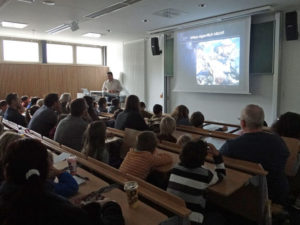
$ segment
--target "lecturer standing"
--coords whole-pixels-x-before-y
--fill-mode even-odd
[[[104,96],[108,97],[108,101],[111,101],[111,99],[119,96],[120,92],[122,89],[122,87],[119,81],[119,80],[113,78],[113,73],[111,72],[107,72],[107,78],[108,78],[103,84],[102,90],[103,96]]]

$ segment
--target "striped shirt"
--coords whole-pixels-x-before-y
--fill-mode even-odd
[[[132,148],[127,154],[125,158],[120,167],[120,171],[123,173],[132,175],[138,177],[142,179],[146,179],[152,169],[172,163],[172,158],[167,154],[158,154],[156,153],[152,154],[151,152],[145,151],[136,151]]]
[[[170,177],[168,186],[167,191],[180,197],[185,200],[187,206],[192,212],[189,217],[191,225],[202,224],[204,219],[206,200],[204,197],[204,193],[207,188],[212,185],[223,179],[225,175],[225,168],[222,157],[221,155],[214,157],[216,167],[215,171],[210,170],[204,167],[204,166],[192,169],[184,167],[180,164],[176,165],[172,171]]]

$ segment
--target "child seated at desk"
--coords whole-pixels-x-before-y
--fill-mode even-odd
[[[102,112],[107,113],[108,112],[107,107],[107,102],[106,98],[102,97],[101,97],[98,102],[99,108],[99,112],[101,113]]]
[[[129,151],[120,167],[120,171],[126,174],[129,174],[138,177],[142,179],[146,179],[152,169],[163,166],[168,165],[172,163],[172,158],[167,154],[156,154],[155,151],[157,143],[156,138],[154,132],[146,131],[138,134],[136,148]]]
[[[154,114],[148,121],[149,128],[156,133],[159,133],[160,129],[159,127],[162,119],[163,119],[162,110],[163,109],[161,105],[157,104],[156,103],[153,107],[153,112]]]
[[[177,140],[173,135],[173,134],[176,129],[176,123],[174,119],[171,117],[167,116],[163,118],[160,125],[160,132],[161,133],[157,134],[157,138],[161,141],[166,141],[174,143],[178,142],[177,141]]]
[[[50,184],[53,188],[54,192],[59,195],[67,198],[72,196],[76,194],[78,191],[79,187],[76,181],[72,176],[71,174],[63,170],[59,170],[54,167],[53,164],[53,154],[48,152],[49,168],[49,173],[48,177],[49,177]],[[54,181],[57,176],[58,182]]]
[[[180,155],[180,163],[174,167],[170,175],[167,191],[176,195],[182,198],[186,201],[187,208],[189,208],[192,212],[189,218],[191,222],[191,225],[200,224],[206,224],[206,220],[211,221],[212,218],[205,217],[206,213],[205,211],[206,205],[206,201],[203,195],[205,190],[210,186],[222,180],[225,175],[225,168],[222,157],[212,144],[208,144],[201,140],[189,142],[184,146]],[[207,154],[208,151],[213,155],[216,167],[215,171],[210,170],[203,167],[205,158]],[[212,223],[207,223],[218,225],[217,220]]]

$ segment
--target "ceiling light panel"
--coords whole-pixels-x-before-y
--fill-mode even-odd
[[[87,33],[82,35],[82,36],[86,37],[95,38],[99,38],[103,35],[99,33]]]
[[[46,32],[50,34],[55,34],[66,30],[71,28],[71,25],[69,24],[63,24],[61,25],[60,25],[51,29],[47,31]]]
[[[2,27],[14,28],[21,29],[22,29],[28,26],[27,24],[19,23],[12,22],[2,21],[1,23]]]

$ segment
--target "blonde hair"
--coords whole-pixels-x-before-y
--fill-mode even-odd
[[[175,119],[169,116],[167,116],[163,118],[160,124],[160,134],[166,135],[170,135],[175,131],[176,127],[176,123]]]
[[[181,135],[178,139],[176,144],[181,145],[179,146],[183,146],[187,143],[191,141],[192,141],[192,137],[189,135]]]
[[[23,138],[22,137],[22,136],[16,133],[8,131],[8,132],[3,133],[0,137],[0,161],[2,161],[6,153],[6,149],[8,145],[16,140]]]
[[[63,93],[60,97],[59,99],[60,103],[67,103],[71,102],[71,94],[69,93]]]
[[[36,104],[37,106],[42,107],[44,104],[44,99],[39,99]]]

